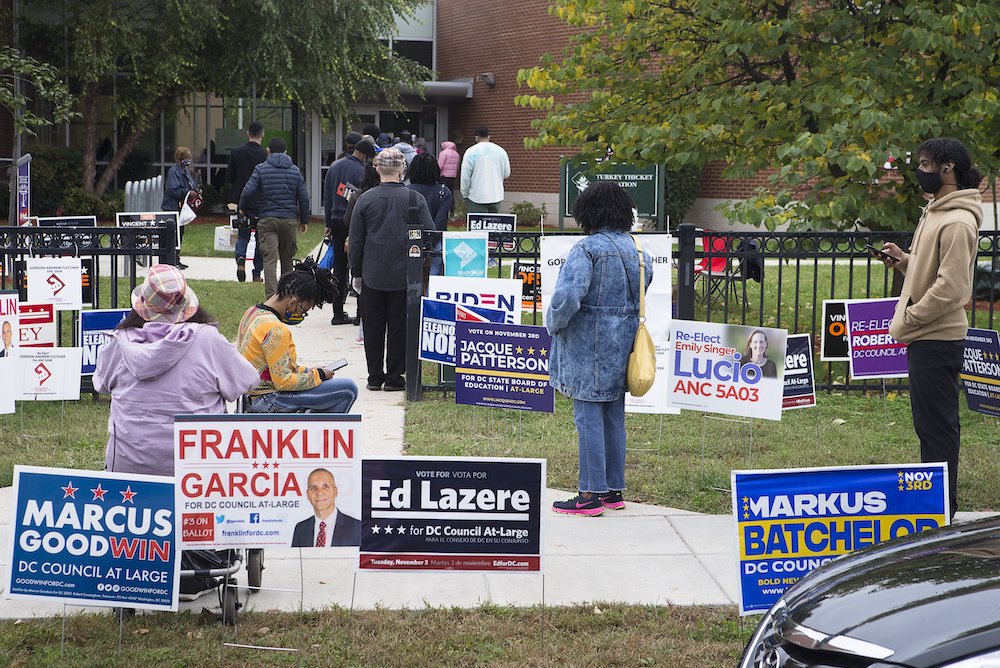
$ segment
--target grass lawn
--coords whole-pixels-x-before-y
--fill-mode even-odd
[[[601,605],[581,607],[520,609],[490,606],[471,610],[451,609],[349,612],[343,609],[312,613],[249,613],[242,615],[236,636],[209,614],[143,614],[126,623],[118,653],[118,626],[110,615],[72,615],[67,622],[66,656],[60,657],[61,619],[45,619],[0,623],[0,664],[23,667],[36,666],[199,666],[220,664],[220,642],[298,648],[298,654],[226,648],[223,659],[226,666],[404,666],[414,668],[445,666],[512,667],[600,666],[605,667],[663,666],[734,666],[756,621],[739,619],[734,609],[710,607],[669,607]]]
[[[218,251],[214,249],[215,230],[217,226],[229,225],[228,216],[215,214],[200,217],[193,223],[186,227],[181,253],[182,258],[188,256],[233,258],[233,251]],[[302,255],[316,246],[324,236],[324,225],[322,217],[313,217],[306,233],[297,237],[300,251],[298,255]]]

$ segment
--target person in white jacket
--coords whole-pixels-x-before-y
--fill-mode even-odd
[[[467,205],[467,211],[475,213],[498,213],[504,197],[503,183],[511,174],[509,158],[505,150],[497,144],[491,142],[489,129],[485,126],[480,126],[475,131],[477,143],[465,152],[462,163],[460,188]]]

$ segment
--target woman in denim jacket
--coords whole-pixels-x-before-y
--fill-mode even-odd
[[[623,509],[625,454],[624,396],[626,391],[626,366],[638,325],[639,299],[639,260],[635,244],[629,233],[633,220],[633,203],[623,189],[613,181],[599,181],[582,192],[574,204],[573,215],[587,236],[572,248],[560,273],[546,315],[546,327],[553,337],[550,364],[550,385],[574,400],[574,419],[579,435],[579,495],[567,501],[553,503],[553,510],[564,514],[599,515],[606,508]],[[645,279],[647,287],[652,278],[651,260],[645,255]]]

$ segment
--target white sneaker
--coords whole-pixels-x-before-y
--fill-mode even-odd
[[[358,345],[364,345],[364,338],[360,336],[355,339],[355,343]]]
[[[179,600],[184,601],[194,601],[203,596],[210,593],[214,593],[218,591],[218,587],[211,587],[196,593],[179,593]]]

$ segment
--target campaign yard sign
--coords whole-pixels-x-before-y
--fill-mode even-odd
[[[904,378],[908,376],[907,344],[896,341],[889,333],[889,327],[899,298],[878,299],[849,300],[845,303],[849,328],[850,372],[851,378]]]
[[[116,227],[137,228],[153,227],[160,225],[174,225],[176,230],[175,243],[176,250],[180,251],[180,233],[179,216],[177,211],[158,211],[154,212],[116,212]],[[151,250],[158,250],[158,245],[154,245]]]
[[[671,330],[669,400],[672,405],[682,408],[738,416],[776,420],[781,419],[787,332],[781,329],[691,321],[673,320]]]
[[[459,304],[466,306],[475,306],[505,311],[507,323],[516,324],[521,323],[521,281],[514,279],[488,278],[462,278],[442,276],[430,276],[428,283],[427,297],[431,299]]]
[[[26,258],[27,301],[53,304],[56,310],[80,310],[82,306],[82,268],[80,258],[70,257],[40,258]]]
[[[19,350],[20,366],[20,385],[18,398],[21,400],[44,401],[78,400],[80,395],[82,348],[30,348],[24,347]]]
[[[18,339],[20,347],[49,348],[56,347],[58,338],[55,310],[52,304],[36,303],[26,303],[22,300],[19,305],[19,332]]]
[[[782,409],[786,410],[816,406],[816,400],[812,353],[812,342],[810,334],[796,334],[787,336],[786,345],[785,364]]]
[[[177,415],[174,420],[176,497],[180,529],[180,544],[183,549],[259,548],[268,547],[325,547],[358,546],[360,502],[357,463],[360,458],[360,414],[287,414]]]
[[[11,379],[17,378],[19,369],[18,352],[19,311],[17,291],[0,291],[0,378]],[[0,414],[9,414],[15,412],[15,401],[17,393],[17,387],[15,382],[0,382]]]
[[[92,306],[94,302],[94,257],[83,257],[79,259],[80,269],[79,289],[81,306],[85,307]],[[19,292],[19,297],[22,302],[28,302],[28,275],[26,271],[26,262],[22,260],[15,260],[14,269]],[[71,310],[60,308],[56,310]]]
[[[55,227],[59,228],[72,227],[97,227],[97,221],[96,216],[90,215],[81,215],[77,216],[67,216],[37,217],[37,223],[38,227]]]
[[[554,411],[554,390],[549,383],[549,354],[551,347],[551,337],[545,328],[536,326],[461,322],[456,322],[456,403],[462,404],[550,413]]]
[[[738,550],[741,614],[766,611],[789,587],[810,571],[844,554],[894,538],[945,525],[949,522],[948,476],[945,463],[872,465],[849,467],[810,468],[762,471],[732,471],[731,476],[732,500]]]
[[[516,231],[516,214],[498,213],[470,213],[467,213],[467,228],[469,232],[489,232],[512,233]]]
[[[541,307],[540,277],[538,264],[533,262],[526,262],[515,260],[513,268],[512,276],[522,281],[522,308],[526,310],[531,310],[537,307]]]
[[[487,248],[488,240],[488,232],[443,232],[442,237],[442,251],[444,271],[445,276],[469,278],[487,278],[488,252]]]
[[[424,457],[394,457],[362,460],[362,532],[359,569],[398,570],[453,570],[538,572],[542,570],[542,499],[546,478],[546,460],[527,459]]]
[[[15,597],[56,600],[75,605],[118,606],[159,610],[177,610],[179,566],[175,520],[173,479],[168,477],[15,465],[10,543],[5,555],[8,562],[7,595]]]
[[[962,371],[959,376],[963,382],[968,404],[970,410],[993,416],[1000,416],[1000,335],[994,330],[970,328],[966,336]]]
[[[506,313],[501,310],[462,305],[425,298],[421,298],[420,342],[419,359],[451,366],[455,366],[455,325],[456,321],[504,323]]]
[[[91,375],[95,372],[98,355],[109,340],[115,328],[129,313],[131,309],[107,309],[105,310],[89,310],[81,311],[79,321],[79,339],[82,349],[81,375]]]
[[[822,317],[823,327],[820,356],[821,361],[850,361],[846,307],[846,300],[824,300],[822,304]]]

